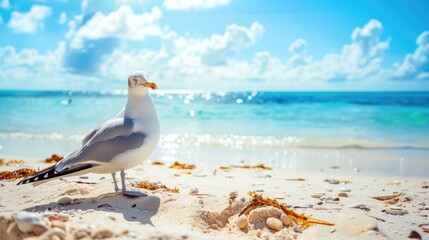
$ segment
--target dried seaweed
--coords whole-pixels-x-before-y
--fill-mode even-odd
[[[45,159],[44,162],[47,163],[54,163],[58,162],[63,159],[63,157],[56,154],[52,154],[52,156],[50,157]]]
[[[165,165],[165,163],[159,161],[155,161],[150,164],[154,165]]]
[[[238,165],[224,166],[220,166],[219,169],[223,170],[227,170],[235,168],[250,169],[257,169],[268,170],[272,170],[272,168],[270,167],[268,167],[263,164],[258,164],[253,166],[249,165],[244,165],[240,166]]]
[[[176,187],[173,189],[167,187],[163,184],[156,184],[150,183],[147,181],[141,181],[141,182],[137,184],[137,187],[153,191],[155,190],[162,189],[168,192],[177,193],[179,193],[179,189]]]
[[[244,214],[248,214],[254,209],[260,207],[267,206],[271,206],[277,208],[281,210],[293,220],[297,223],[300,223],[300,228],[303,229],[308,227],[313,224],[318,224],[330,226],[335,225],[332,223],[310,217],[303,214],[299,214],[288,208],[284,205],[278,203],[276,200],[268,198],[264,198],[260,195],[254,192],[249,192],[249,195],[253,198],[245,209],[241,211],[240,215]]]
[[[170,168],[177,169],[194,169],[197,167],[193,164],[189,164],[181,163],[177,161],[175,161],[170,167]]]
[[[1,166],[5,165],[3,166],[16,165],[21,165],[25,163],[25,161],[23,160],[10,160],[6,162],[5,163],[3,159],[0,159],[0,166]]]
[[[29,176],[37,172],[36,170],[27,168],[24,168],[20,169],[12,171],[6,171],[0,172],[0,180],[6,180],[21,178]]]

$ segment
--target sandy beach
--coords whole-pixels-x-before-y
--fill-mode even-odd
[[[177,188],[180,193],[170,192],[162,189],[152,190],[139,189],[148,195],[140,198],[129,198],[114,192],[111,176],[94,174],[57,180],[34,187],[30,185],[16,186],[17,180],[0,180],[0,236],[4,239],[42,239],[50,234],[50,239],[260,239],[404,239],[411,237],[418,239],[429,239],[429,178],[400,178],[367,176],[361,173],[344,174],[342,169],[332,168],[317,172],[233,168],[211,165],[198,166],[191,170],[169,168],[169,164],[159,165],[145,163],[127,172],[127,183],[131,188],[143,180],[156,185],[162,184],[171,189]],[[249,203],[252,197],[247,194],[252,191],[266,198],[270,198],[298,213],[335,224],[334,226],[312,225],[304,229],[299,228],[300,224],[294,223],[287,226],[282,225],[279,231],[274,230],[266,225],[266,219],[270,217],[279,218],[280,209],[264,206],[254,209],[245,217],[247,224],[243,229],[238,228],[239,214]],[[35,213],[32,217],[41,221],[42,230],[33,227],[26,232],[20,229],[18,222],[23,221],[19,216],[22,212]],[[45,167],[49,164],[37,162],[34,167]],[[39,234],[43,237],[32,237]],[[379,196],[381,200],[372,198]]]

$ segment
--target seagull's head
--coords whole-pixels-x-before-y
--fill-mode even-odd
[[[153,90],[157,90],[157,86],[154,82],[150,82],[148,74],[142,71],[138,71],[133,73],[128,77],[128,90],[130,94],[134,94],[139,95],[147,94],[148,90],[149,87]]]

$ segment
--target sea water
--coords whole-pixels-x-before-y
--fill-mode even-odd
[[[429,176],[429,170],[425,170],[429,163],[429,92],[226,92],[172,91],[153,91],[151,95],[156,106],[161,126],[161,141],[155,157],[165,161],[182,160],[201,163],[213,163],[226,164],[244,161],[251,162],[261,162],[289,169],[315,169],[335,164],[354,168],[359,167],[377,172],[387,172],[399,175],[408,175]],[[117,114],[123,107],[127,101],[126,91],[0,91],[0,156],[17,156],[33,147],[33,151],[36,156],[58,151],[63,154],[79,145],[80,139],[91,129]]]

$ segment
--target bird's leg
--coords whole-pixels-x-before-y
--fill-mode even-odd
[[[117,183],[116,177],[116,173],[114,172],[112,173],[111,174],[113,179],[115,191],[116,192],[120,191],[119,190]]]
[[[123,169],[121,171],[121,177],[122,189],[122,193],[124,196],[133,197],[140,197],[147,196],[147,195],[139,191],[134,191],[126,190],[125,179],[125,173]]]

